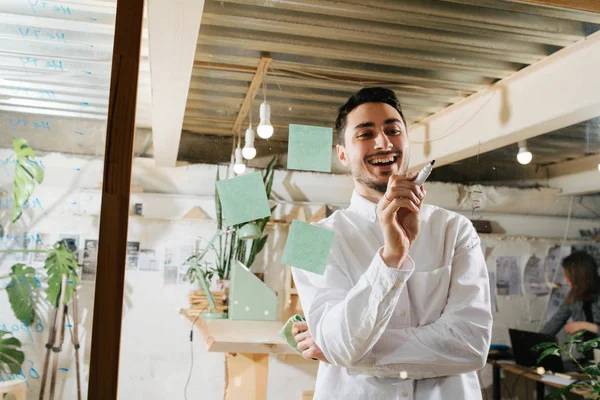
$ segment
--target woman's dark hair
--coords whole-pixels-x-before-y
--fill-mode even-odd
[[[371,88],[364,88],[352,95],[344,105],[339,108],[335,126],[337,134],[337,140],[338,144],[343,145],[345,144],[344,132],[345,132],[348,114],[356,108],[365,103],[383,103],[388,104],[397,110],[406,127],[406,121],[402,111],[401,105],[394,91],[390,89],[379,87],[373,87]]]
[[[581,301],[585,302],[590,301],[600,292],[600,277],[598,273],[597,265],[593,257],[584,251],[579,251],[573,253],[562,260],[565,276],[571,281],[572,287],[565,299],[565,304],[573,304]]]

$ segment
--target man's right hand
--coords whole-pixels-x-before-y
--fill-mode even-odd
[[[419,213],[425,194],[423,187],[413,183],[419,172],[415,172],[406,176],[394,175],[390,176],[387,190],[377,205],[377,213],[384,237],[384,246],[381,256],[386,265],[393,268],[399,268],[407,257],[410,248],[419,233]]]
[[[295,322],[293,325],[292,333],[294,337],[297,344],[297,348],[302,351],[303,358],[317,360],[328,363],[330,362],[326,359],[321,350],[314,341],[310,332],[308,326],[306,322]]]

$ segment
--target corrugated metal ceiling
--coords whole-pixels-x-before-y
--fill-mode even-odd
[[[257,143],[258,155],[284,151],[288,124],[332,126],[339,106],[354,92],[363,86],[382,85],[395,89],[403,105],[409,124],[418,121],[571,44],[600,29],[600,14],[495,0],[447,0],[358,1],[227,0],[223,1],[206,1],[201,26],[183,130],[216,141],[218,136],[231,136],[234,122],[262,54],[272,57],[267,79],[267,98],[272,108],[271,121],[275,128],[275,135],[266,143]],[[580,143],[580,126],[531,140],[530,146],[545,149],[543,163],[558,161],[565,156],[553,157],[553,151],[568,142],[575,157],[585,152]],[[194,136],[189,134],[180,147],[180,158],[228,162],[232,148],[224,145],[219,154],[188,150]],[[260,90],[253,103],[252,112],[256,122],[263,96]],[[514,149],[496,150],[498,162],[510,156],[514,161]]]

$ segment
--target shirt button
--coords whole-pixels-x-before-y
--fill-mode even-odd
[[[407,398],[408,396],[408,392],[403,392],[402,395],[403,397]]]
[[[398,314],[402,317],[403,317],[407,314],[403,311],[402,311]]]
[[[394,288],[399,289],[402,287],[402,282],[400,282],[396,284],[395,283]]]

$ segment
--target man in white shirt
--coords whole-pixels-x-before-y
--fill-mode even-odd
[[[335,399],[481,399],[481,392],[476,372],[485,365],[490,341],[492,322],[487,269],[477,233],[466,217],[437,207],[423,204],[425,189],[413,182],[417,173],[407,174],[409,151],[406,123],[398,100],[393,91],[382,88],[366,88],[353,95],[340,110],[336,123],[338,139],[337,151],[341,163],[350,169],[355,185],[350,207],[319,222],[319,226],[335,231],[335,237],[324,276],[293,268],[293,274],[307,322],[294,325],[296,341],[305,358],[320,359],[314,400]]]

